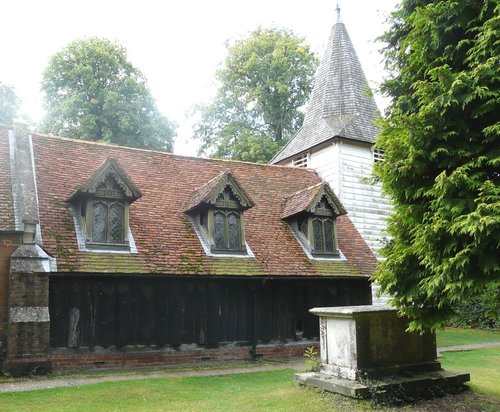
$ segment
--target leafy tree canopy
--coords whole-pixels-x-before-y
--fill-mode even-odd
[[[15,118],[19,107],[20,101],[14,92],[13,88],[9,87],[1,82],[0,83],[0,123],[11,124]]]
[[[454,305],[467,297],[480,295],[488,289],[497,296],[497,309],[499,309],[500,279],[500,131],[499,112],[500,6],[497,0],[459,0],[449,1],[403,0],[392,16],[391,27],[382,39],[386,41],[385,59],[390,75],[383,85],[383,89],[392,99],[387,118],[383,121],[378,146],[385,149],[385,162],[377,163],[376,172],[394,205],[394,212],[389,222],[388,233],[392,239],[383,252],[387,258],[381,265],[376,278],[384,290],[393,296],[392,301],[401,311],[412,319],[411,329],[421,330],[441,326],[452,314]]]
[[[228,44],[228,55],[223,66],[216,75],[219,86],[216,96],[211,104],[198,107],[198,111],[201,117],[194,130],[194,137],[201,140],[202,144],[199,153],[218,157],[249,161],[266,162],[283,146],[302,124],[303,114],[299,109],[305,104],[311,91],[317,60],[303,39],[284,29],[264,29],[260,28],[250,34],[248,38]]]
[[[77,40],[71,43],[61,51],[52,56],[43,74],[42,90],[45,94],[47,114],[42,127],[47,132],[95,141],[103,141],[128,146],[172,151],[176,126],[159,112],[142,73],[127,60],[126,50],[118,44],[101,38],[92,38],[83,40]]]

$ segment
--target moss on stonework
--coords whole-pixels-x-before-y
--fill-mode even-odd
[[[134,255],[103,253],[82,253],[80,259],[81,271],[85,272],[118,273],[140,273],[144,271],[138,256]]]
[[[263,275],[265,274],[259,266],[255,258],[233,258],[230,257],[226,258],[211,258],[209,266],[209,274],[214,275],[237,275],[250,276]]]

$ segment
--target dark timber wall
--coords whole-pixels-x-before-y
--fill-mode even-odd
[[[50,347],[55,348],[75,348],[148,346],[154,348],[169,347],[176,348],[184,344],[194,344],[206,348],[218,348],[229,342],[244,345],[255,343],[283,342],[296,339],[296,331],[303,331],[303,338],[317,338],[319,334],[318,319],[307,311],[313,307],[370,304],[371,300],[369,282],[364,279],[327,279],[310,278],[306,279],[218,278],[132,276],[84,276],[68,275],[50,277]]]

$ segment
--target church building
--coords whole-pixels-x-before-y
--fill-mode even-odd
[[[329,184],[310,169],[186,157],[160,152],[38,134],[19,127],[0,126],[0,358],[3,371],[16,374],[57,370],[164,365],[168,363],[301,355],[306,347],[318,344],[319,328],[317,319],[308,310],[320,306],[364,305],[371,303],[370,280],[378,261],[353,224],[346,207]]]

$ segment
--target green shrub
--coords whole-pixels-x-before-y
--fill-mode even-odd
[[[472,297],[457,303],[454,308],[455,315],[451,320],[449,326],[485,329],[500,329],[500,285],[495,285],[489,288],[481,296]]]

